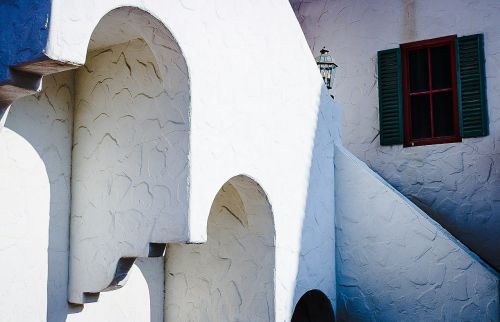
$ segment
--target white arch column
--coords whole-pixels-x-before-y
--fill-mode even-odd
[[[97,300],[99,292],[117,289],[125,284],[128,272],[137,257],[154,257],[162,255],[167,242],[188,240],[187,232],[189,123],[188,111],[190,102],[187,67],[179,47],[164,25],[147,13],[138,9],[124,7],[112,11],[101,19],[90,40],[86,64],[76,74],[76,87],[71,189],[72,193],[70,246],[70,272],[69,301],[80,304]]]

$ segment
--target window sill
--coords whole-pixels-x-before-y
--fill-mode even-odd
[[[462,138],[459,136],[445,136],[447,137],[430,138],[411,140],[405,140],[403,147],[411,147],[427,145],[443,144],[448,143],[452,143],[461,142]]]

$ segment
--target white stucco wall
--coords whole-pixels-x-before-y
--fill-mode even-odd
[[[146,321],[155,322],[164,322],[164,298],[163,296],[164,274],[163,258],[143,258],[137,260],[130,270],[126,287],[110,292],[101,292],[98,303],[90,303],[73,311],[66,319],[67,322],[101,321],[110,322],[121,322],[125,321],[142,322]]]
[[[0,216],[2,220],[0,227],[0,253],[2,260],[0,271],[2,278],[2,287],[0,293],[0,314],[3,321],[44,321],[47,310],[46,283],[48,273],[46,264],[49,229],[49,179],[43,162],[33,147],[20,135],[14,131],[6,128],[0,132],[0,176],[4,179],[0,180],[0,193],[1,199]],[[6,178],[16,179],[15,181]]]
[[[166,262],[165,305],[166,321],[274,321],[274,273],[275,269],[274,226],[271,208],[263,191],[246,177],[237,177],[224,185],[215,198],[208,221],[208,239],[206,244],[190,245],[170,244],[167,249]]]
[[[42,93],[18,100],[12,107],[5,128],[1,131],[2,153],[2,177],[13,180],[3,180],[1,214],[5,219],[2,223],[2,247],[6,259],[0,269],[2,276],[8,276],[3,283],[4,294],[0,301],[0,315],[3,321],[49,321],[53,322],[74,321],[163,321],[163,262],[161,258],[139,260],[128,279],[130,287],[118,292],[102,294],[99,302],[84,308],[68,304],[68,275],[71,161],[73,114],[74,75],[71,71],[44,78]]]
[[[185,220],[184,240],[206,242],[209,213],[217,192],[229,178],[243,173],[256,180],[265,191],[272,208],[275,231],[274,311],[269,320],[288,321],[298,300],[308,289],[320,289],[336,304],[334,208],[342,210],[338,240],[350,245],[339,249],[339,303],[353,308],[353,316],[365,317],[378,313],[377,307],[386,308],[384,300],[350,293],[354,289],[397,297],[402,309],[420,304],[427,308],[411,312],[433,319],[439,310],[452,317],[498,316],[498,280],[464,250],[370,172],[344,152],[335,158],[334,142],[338,140],[338,111],[324,87],[299,26],[287,1],[188,1],[118,0],[99,1],[53,0],[46,54],[54,60],[83,64],[89,48],[89,40],[100,19],[112,9],[126,5],[140,7],[143,11],[125,9],[97,28],[99,36],[90,41],[90,49],[142,37],[149,46],[151,54],[138,42],[112,47],[119,51],[103,51],[78,72],[76,89],[72,95],[71,79],[54,80],[51,89],[17,103],[29,107],[24,114],[16,114],[14,106],[7,119],[17,122],[27,142],[5,128],[1,133],[3,146],[15,145],[1,156],[0,168],[17,188],[28,185],[16,178],[30,176],[32,167],[43,186],[29,185],[28,195],[43,197],[37,210],[39,225],[30,226],[29,235],[43,248],[52,247],[51,237],[46,235],[47,224],[54,233],[53,262],[37,264],[33,272],[48,278],[32,285],[38,292],[48,290],[48,308],[42,293],[31,314],[26,309],[26,320],[44,320],[46,310],[53,321],[78,320],[142,321],[162,319],[158,309],[163,301],[163,269],[161,260],[153,260],[150,267],[144,259],[131,271],[124,289],[101,294],[101,301],[83,306],[67,306],[66,257],[68,253],[69,181],[72,119],[69,106],[75,96],[76,119],[75,145],[76,169],[86,170],[91,189],[75,199],[88,204],[87,197],[107,192],[92,179],[104,179],[115,169],[136,173],[141,166],[120,164],[119,157],[133,144],[150,148],[152,140],[176,144],[168,133],[143,123],[151,117],[160,119],[158,106],[169,107],[169,100],[188,86],[190,97],[174,104],[190,124],[187,144],[174,155],[185,159],[186,179],[178,190],[186,193],[185,204],[175,215]],[[156,195],[145,191],[123,203],[107,196],[99,207],[136,207],[148,213],[144,219],[124,223],[120,234],[110,234],[113,214],[88,212],[83,218],[74,212],[73,218],[81,221],[83,234],[70,234],[77,241],[70,251],[74,262],[82,255],[85,262],[69,276],[77,283],[76,302],[84,291],[101,291],[114,271],[117,258],[124,256],[146,256],[147,244],[169,236],[168,213],[152,221],[150,209],[161,211],[166,194]],[[409,234],[418,231],[406,249],[371,224],[385,214],[387,199],[403,207],[401,217]],[[370,258],[364,252],[372,240],[381,240],[381,256],[401,252],[400,261],[382,271],[374,266],[380,256],[363,265],[343,259],[350,256],[356,259]],[[414,254],[426,243],[432,247],[419,258],[428,261],[431,270],[443,264],[447,267],[441,284],[442,270],[423,277],[424,270],[413,264]],[[139,125],[118,126],[123,111],[134,112],[139,105],[147,114]],[[406,286],[389,293],[377,282],[396,274]],[[163,168],[160,147],[144,169]],[[158,176],[139,173],[136,180],[154,184],[163,178],[163,172]],[[55,196],[49,196],[40,161],[34,154],[33,147],[40,155]],[[28,156],[29,169],[10,170],[21,156]],[[178,272],[194,268],[175,264],[170,255],[166,265]],[[79,148],[107,147],[100,153],[79,154]],[[17,253],[8,253],[13,259],[11,270],[25,262]],[[356,274],[356,286],[344,276],[347,269]],[[15,188],[4,195],[18,206]],[[132,94],[119,106],[111,100],[121,98],[127,91]],[[5,306],[0,316],[14,316],[10,306]],[[347,218],[347,211],[349,216],[367,219],[357,225]],[[155,61],[164,87],[159,85],[153,66]],[[334,157],[339,163],[340,178],[334,175]],[[96,266],[90,259],[95,257],[109,260]],[[110,109],[109,114],[101,114],[98,104]],[[15,232],[21,229],[17,222],[8,226]],[[207,246],[173,246],[182,250]],[[94,238],[97,243],[83,243],[82,238]],[[22,281],[13,279],[9,286],[17,287]],[[128,183],[117,184],[126,194]],[[412,218],[425,218],[415,227]],[[399,315],[389,308],[386,317]],[[179,84],[181,91],[167,91]],[[165,303],[182,297],[177,293]],[[368,209],[378,216],[367,218]],[[143,204],[151,196],[151,208]],[[48,214],[45,207],[55,201]],[[26,149],[16,156],[17,147]],[[87,134],[80,124],[91,128]],[[362,187],[369,192],[361,196]]]
[[[388,184],[343,147],[336,147],[335,155],[336,183],[335,197],[336,201],[337,273],[338,293],[337,316],[340,321],[500,321],[499,286],[500,276],[419,209]]]
[[[205,242],[207,222],[213,198],[224,182],[237,174],[247,174],[261,184],[266,191],[272,204],[276,230],[276,263],[275,316],[278,321],[288,320],[295,303],[307,289],[321,289],[331,300],[335,300],[335,277],[332,273],[334,262],[333,198],[323,199],[324,195],[333,195],[333,149],[334,132],[328,124],[317,125],[329,118],[330,99],[323,86],[299,26],[287,1],[248,1],[230,2],[208,1],[125,1],[117,0],[84,2],[53,0],[51,6],[48,42],[44,53],[53,60],[83,64],[86,56],[91,35],[100,19],[112,9],[125,5],[138,7],[152,16],[136,11],[130,12],[126,25],[133,26],[131,31],[119,23],[119,28],[108,28],[110,34],[100,41],[104,43],[121,38],[123,34],[143,37],[150,46],[164,81],[176,84],[180,78],[163,77],[168,72],[166,67],[176,65],[190,83],[191,98],[185,111],[190,115],[191,127],[188,150],[184,151],[190,162],[186,165],[189,172],[188,206],[183,214],[188,222],[186,238],[194,242]],[[122,256],[129,246],[126,241],[117,244],[110,257]],[[186,64],[182,66],[168,56],[176,42],[180,45],[172,51],[185,58]],[[106,249],[94,246],[90,251],[95,255]],[[121,36],[116,30],[126,30]],[[165,25],[172,34],[165,32]],[[89,277],[90,284],[95,277]]]
[[[332,93],[343,108],[343,140],[346,147],[410,199],[416,198],[434,211],[431,215],[451,232],[498,269],[500,269],[500,206],[499,195],[500,166],[498,162],[500,153],[499,134],[500,122],[500,80],[498,76],[500,64],[500,26],[498,20],[500,12],[496,1],[433,1],[429,0],[407,1],[362,0],[318,1],[291,0],[293,6],[312,51],[316,56],[324,45],[330,50],[339,66]],[[460,143],[403,148],[399,146],[383,147],[379,144],[378,96],[376,62],[377,51],[396,47],[402,43],[450,35],[467,35],[483,32],[485,41],[487,93],[490,127],[490,135],[481,138],[465,139]]]
[[[50,183],[45,200],[50,206],[47,212],[38,210],[32,214],[33,220],[37,219],[43,221],[47,227],[39,225],[30,225],[29,234],[45,231],[46,238],[43,242],[46,246],[42,252],[49,255],[38,264],[48,270],[48,275],[41,279],[43,292],[39,298],[46,302],[47,318],[58,321],[61,313],[65,315],[67,308],[67,289],[69,234],[70,185],[71,171],[72,120],[73,108],[73,75],[70,71],[45,78],[42,92],[35,96],[26,97],[15,102],[11,109],[6,123],[6,127],[18,133],[36,150],[42,161]]]
[[[189,99],[179,84],[173,88],[165,88],[154,56],[145,41],[135,39],[126,43],[99,49],[88,54],[85,66],[76,72],[76,86],[72,168],[71,274],[70,299],[78,302],[83,292],[97,293],[110,285],[114,277],[118,260],[122,257],[148,257],[150,242],[161,243],[186,240],[187,175],[188,123],[187,109],[183,107]],[[169,72],[163,77],[171,77]]]
[[[228,178],[244,173],[256,179],[266,191],[273,206],[276,229],[276,274],[279,278],[276,289],[276,320],[288,320],[294,304],[305,290],[316,288],[324,290],[331,300],[335,298],[334,276],[330,271],[308,260],[327,261],[329,267],[333,267],[333,200],[323,203],[319,186],[323,185],[325,191],[333,192],[333,174],[332,149],[333,135],[330,130],[316,131],[319,107],[328,107],[330,99],[323,87],[298,24],[288,3],[284,1],[199,2],[111,1],[103,2],[53,1],[49,38],[46,54],[55,59],[81,64],[85,57],[87,42],[95,25],[104,14],[119,5],[135,5],[152,14],[170,30],[181,48],[188,68],[191,94],[190,112],[191,124],[189,160],[189,239],[198,243],[206,239],[206,225],[213,196]],[[305,225],[320,228],[316,234],[303,235]],[[319,152],[315,159],[313,150],[316,146]]]

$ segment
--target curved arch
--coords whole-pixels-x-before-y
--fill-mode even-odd
[[[257,204],[263,205],[269,209],[271,215],[273,231],[273,234],[275,234],[274,218],[272,209],[272,205],[266,192],[256,179],[249,175],[245,174],[240,174],[234,176],[227,180],[221,186],[221,187],[226,184],[230,184],[234,186],[237,190],[241,197],[244,204],[248,208],[247,211],[253,207]],[[213,200],[216,196],[215,194]]]
[[[272,210],[272,204],[268,195],[266,191],[262,187],[256,178],[246,173],[241,173],[236,175],[225,177],[229,179],[223,179],[214,184],[207,195],[211,197],[208,199],[213,201],[207,208],[208,215],[206,216],[205,229],[205,241],[207,235],[208,221],[213,202],[223,186],[228,183],[234,183],[242,191],[238,191],[247,199],[254,194],[258,193],[259,196],[263,197],[271,210],[273,224],[273,230],[275,226],[274,213]],[[196,241],[198,242],[193,243],[204,243],[202,242]],[[257,197],[256,195],[253,197]]]
[[[76,304],[95,301],[99,292],[112,290],[122,287],[135,258],[161,256],[167,242],[187,241],[190,115],[190,89],[187,63],[178,44],[165,25],[146,11],[132,7],[120,7],[107,13],[96,26],[90,39],[86,65],[76,73],[76,87],[72,173],[71,237],[69,301]]]
[[[231,178],[223,184],[214,198],[208,219],[208,236],[206,244],[172,244],[167,247],[166,272],[166,319],[174,321],[195,320],[231,321],[242,320],[274,321],[275,250],[274,246],[275,232],[271,206],[263,189],[257,182],[246,176],[240,175]]]
[[[292,317],[291,322],[335,322],[334,312],[330,301],[326,295],[320,290],[315,289],[307,292],[300,298],[296,306]]]
[[[130,6],[119,6],[107,12],[94,27],[93,32],[89,39],[87,49],[91,51],[101,48],[108,47],[137,38],[142,38],[148,45],[160,66],[160,71],[164,80],[172,83],[189,81],[189,68],[184,56],[182,49],[176,39],[166,25],[147,10]],[[169,67],[176,67],[170,71]],[[172,52],[177,55],[171,56]],[[169,77],[166,77],[168,72]]]

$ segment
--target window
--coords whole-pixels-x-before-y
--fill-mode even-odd
[[[404,44],[397,48],[378,52],[379,94],[380,130],[380,145],[404,144],[404,146],[412,146],[443,143],[458,142],[463,138],[487,135],[487,121],[484,68],[484,56],[482,42],[482,35],[459,37],[451,36]]]
[[[455,50],[454,41],[455,37],[447,37],[437,39],[412,43],[401,45],[403,68],[403,89],[404,145],[409,146],[438,143],[454,142],[461,141],[458,124],[458,111],[456,81]]]

